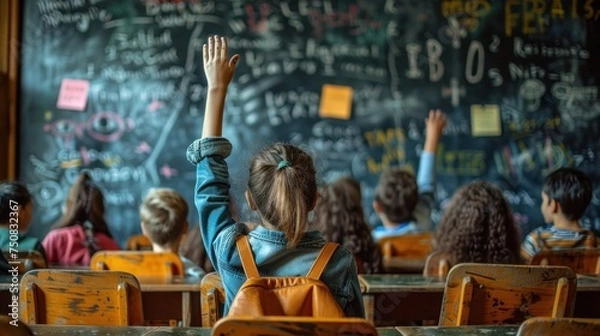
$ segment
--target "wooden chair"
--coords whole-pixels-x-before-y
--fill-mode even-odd
[[[179,275],[180,276],[184,274],[182,262],[178,255],[170,252],[134,251],[100,251],[93,255],[90,262],[90,270],[106,270],[125,271],[130,273],[139,278],[153,278],[157,277],[166,278]]]
[[[423,276],[437,276],[442,278],[447,276],[450,267],[449,266],[450,264],[446,255],[441,252],[434,252],[429,255],[426,260],[425,265],[423,272]]]
[[[322,336],[339,335],[361,335],[378,336],[377,332],[374,326],[369,321],[359,318],[325,318],[303,317],[287,317],[272,316],[268,317],[226,317],[217,322],[212,331],[211,335],[216,336],[225,336],[229,335],[244,336],[253,336],[258,335],[265,336],[278,335],[286,336],[305,335]]]
[[[139,235],[134,235],[130,236],[127,242],[127,250],[138,251],[152,251],[152,243],[150,239],[144,235],[142,234],[137,234]]]
[[[142,300],[140,286],[136,278],[131,274],[120,272],[102,271],[102,272],[74,270],[60,270],[47,269],[31,271],[22,276],[20,287],[20,317],[27,324],[91,325],[115,325],[120,326],[144,324]]]
[[[386,272],[415,272],[419,273],[423,271],[426,258],[431,251],[433,234],[430,232],[411,234],[383,238],[377,242],[382,254],[382,259],[383,267]]]
[[[19,274],[23,274],[31,270],[35,269],[44,268],[48,268],[47,262],[45,258],[39,251],[33,250],[18,251],[20,252],[11,253],[8,251],[2,251],[7,261],[18,261],[20,262],[18,266],[19,270]]]
[[[565,336],[569,335],[586,336],[596,336],[600,335],[600,319],[568,318],[557,318],[537,317],[526,320],[520,327],[517,333],[517,336],[536,336],[540,335],[549,336]]]
[[[221,319],[225,301],[225,293],[221,279],[218,273],[214,272],[210,272],[204,276],[201,282],[201,301],[202,327],[211,327],[215,326],[216,322]]]
[[[456,325],[485,325],[518,324],[531,317],[572,317],[574,309],[576,284],[576,274],[568,267],[556,266],[549,267],[541,266],[506,265],[466,263],[454,266],[450,271],[447,278],[439,321],[439,325],[445,326]]]
[[[595,249],[581,249],[559,250],[544,250],[534,255],[530,263],[532,265],[553,265],[566,266],[572,269],[576,274],[600,274],[600,248]]]

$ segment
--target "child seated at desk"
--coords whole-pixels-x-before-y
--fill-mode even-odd
[[[150,190],[140,207],[141,227],[143,234],[151,240],[154,252],[171,252],[178,254],[180,244],[184,235],[188,229],[188,205],[184,198],[174,190],[166,188],[156,188]],[[180,254],[185,276],[201,278],[205,275],[205,271],[193,262]]]
[[[519,250],[520,246],[520,237],[509,205],[499,188],[490,183],[483,181],[475,181],[457,190],[453,196],[441,219],[435,235],[434,245],[432,253],[439,252],[445,256],[450,268],[454,265],[466,262],[504,264],[520,264]]]
[[[440,138],[446,123],[446,115],[439,110],[431,110],[426,121],[426,138],[423,151],[421,155],[416,179],[412,173],[399,168],[390,168],[381,175],[375,191],[375,198],[373,202],[373,208],[382,221],[382,225],[375,228],[372,232],[373,239],[377,241],[385,237],[395,236],[431,230],[431,210],[434,204],[434,188],[435,156]]]
[[[314,223],[328,241],[337,243],[345,247],[355,256],[358,272],[364,274],[380,273],[382,269],[382,259],[380,251],[370,235],[370,226],[366,223],[362,206],[360,184],[354,179],[350,177],[343,177],[323,187],[318,201],[314,211],[315,216]]]
[[[45,251],[39,239],[27,235],[32,218],[33,206],[33,199],[27,188],[22,183],[5,181],[0,184],[0,250],[8,252],[11,247],[17,251],[34,250],[40,252],[42,256],[46,257]],[[16,232],[18,236],[17,245],[10,245],[10,241],[11,232]]]
[[[199,213],[202,237],[211,261],[221,277],[226,294],[224,315],[228,314],[233,299],[246,279],[239,252],[236,247],[236,240],[243,235],[247,237],[254,260],[261,276],[305,276],[326,242],[319,231],[307,231],[309,215],[317,200],[316,172],[311,157],[297,146],[286,144],[275,144],[267,147],[254,156],[250,163],[248,187],[245,194],[250,209],[259,213],[260,224],[251,231],[244,225],[234,220],[230,210],[230,190],[228,166],[225,160],[231,152],[232,146],[228,139],[222,137],[222,126],[225,98],[239,55],[229,58],[226,38],[210,36],[208,44],[203,46],[204,69],[208,84],[208,91],[201,138],[193,142],[187,149],[187,159],[196,166],[197,179],[195,190],[195,203]],[[364,308],[354,258],[350,252],[342,247],[337,247],[319,279],[327,285],[346,317],[364,317]]]
[[[541,194],[542,199],[541,210],[544,220],[553,226],[547,227],[539,227],[529,233],[523,242],[521,250],[521,255],[525,261],[530,261],[535,254],[545,249],[557,250],[583,247],[588,248],[595,248],[597,244],[596,237],[592,231],[581,226],[579,222],[591,200],[593,191],[591,179],[584,172],[571,168],[561,168],[550,174],[545,180]]]
[[[91,256],[96,252],[102,250],[120,250],[119,246],[113,238],[104,217],[105,210],[102,192],[87,173],[82,173],[70,189],[63,210],[63,215],[46,236],[42,243],[46,251],[48,263],[63,266],[89,266]]]

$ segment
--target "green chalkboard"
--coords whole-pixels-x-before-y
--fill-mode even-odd
[[[377,179],[382,170],[394,165],[416,165],[424,137],[423,121],[430,108],[442,108],[450,117],[437,160],[437,197],[441,207],[458,187],[474,179],[493,180],[504,189],[524,233],[543,223],[539,210],[541,181],[548,172],[563,165],[575,166],[589,173],[595,184],[595,197],[582,223],[600,230],[600,103],[598,99],[600,65],[600,0],[506,1],[477,0],[318,1],[71,0],[23,0],[20,99],[20,177],[31,187],[36,199],[34,234],[42,237],[57,218],[68,187],[80,171],[87,170],[105,193],[110,227],[122,245],[130,234],[139,232],[138,204],[149,186],[175,187],[192,203],[195,170],[185,159],[185,147],[201,134],[206,87],[201,61],[201,47],[209,34],[228,35],[231,50],[242,56],[226,105],[225,134],[234,143],[234,153],[229,159],[234,194],[244,218],[248,216],[242,196],[247,176],[247,162],[255,151],[274,140],[302,145],[315,156],[321,181],[326,182],[347,174],[360,179],[370,223],[378,224],[370,206]],[[326,83],[353,88],[352,113],[348,121],[320,116],[321,89]],[[194,210],[189,220],[196,222]]]

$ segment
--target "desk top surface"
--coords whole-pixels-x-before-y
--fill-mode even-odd
[[[460,336],[464,335],[479,336],[516,336],[519,326],[461,326],[459,327],[396,327],[400,334],[404,336]]]
[[[383,274],[371,275],[362,274],[358,275],[361,286],[362,293],[400,292],[410,291],[413,292],[443,292],[445,287],[445,278],[433,276],[426,276],[414,274]],[[595,275],[583,275],[577,274],[577,290],[589,292],[592,291],[600,291],[600,277]]]
[[[174,276],[169,278],[159,277],[138,277],[142,292],[184,292],[195,291],[199,292],[201,287],[201,279],[193,277]],[[11,286],[12,277],[1,276],[0,279],[0,290],[8,290]]]

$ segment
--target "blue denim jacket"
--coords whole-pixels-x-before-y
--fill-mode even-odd
[[[227,138],[200,138],[190,145],[187,152],[188,160],[197,165],[197,180],[195,190],[195,204],[198,210],[203,242],[211,261],[222,279],[226,294],[226,299],[224,315],[228,313],[230,305],[237,292],[246,279],[235,243],[237,235],[249,233],[249,240],[257,267],[262,276],[302,276],[306,275],[326,241],[318,231],[305,232],[300,241],[294,248],[286,248],[287,240],[284,233],[259,226],[251,232],[245,224],[235,222],[229,210],[229,177],[227,164],[224,159],[230,154],[232,147]],[[340,246],[330,260],[320,279],[326,284],[348,317],[364,317],[364,310],[354,257],[349,251]]]

